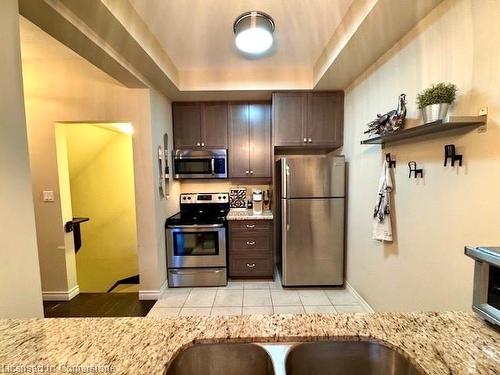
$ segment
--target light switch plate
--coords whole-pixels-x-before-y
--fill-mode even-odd
[[[46,202],[54,202],[54,191],[43,191],[43,201]]]

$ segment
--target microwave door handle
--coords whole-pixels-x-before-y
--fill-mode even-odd
[[[215,158],[212,158],[211,161],[211,171],[212,175],[215,175]]]

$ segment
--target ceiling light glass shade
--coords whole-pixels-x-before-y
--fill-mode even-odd
[[[255,11],[245,13],[238,17],[234,24],[235,42],[238,49],[246,53],[253,54],[259,54],[268,50],[273,45],[273,33],[275,28],[275,24],[271,17],[264,13]]]

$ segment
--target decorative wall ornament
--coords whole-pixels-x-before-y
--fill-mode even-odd
[[[245,209],[246,209],[246,194],[247,190],[246,187],[233,187],[231,188],[230,189],[230,194],[229,198],[230,202],[230,208]]]
[[[163,155],[164,155],[162,146],[160,144],[158,147],[158,163],[159,177],[158,188],[160,199],[166,198],[165,197],[164,185],[163,176]]]
[[[411,161],[408,163],[409,169],[409,178],[411,178],[413,172],[414,176],[414,178],[418,178],[419,177],[423,178],[423,169],[421,168],[417,168],[417,165],[415,161]]]
[[[385,157],[388,164],[388,168],[396,168],[396,160],[392,160],[391,158],[391,154],[390,153],[386,153]]]
[[[164,194],[167,199],[169,198],[170,194],[170,172],[169,163],[170,157],[169,159],[170,154],[168,146],[168,135],[169,134],[165,133],[163,139],[163,169],[162,167],[163,174]]]
[[[455,160],[459,162],[459,166],[462,166],[463,156],[463,155],[456,154],[456,152],[455,145],[451,144],[449,145],[445,145],[444,148],[445,151],[444,166],[447,166],[447,162],[449,158],[451,160],[451,164],[452,168],[455,164]]]
[[[383,115],[377,113],[377,118],[369,123],[368,124],[368,129],[363,133],[371,135],[383,135],[402,129],[404,126],[405,121],[407,112],[406,105],[406,94],[402,93],[399,97],[398,102],[398,106],[396,110],[390,111]]]

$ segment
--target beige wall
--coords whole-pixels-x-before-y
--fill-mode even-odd
[[[155,210],[155,215],[149,218],[154,224],[154,236],[150,239],[155,240],[155,262],[139,263],[141,279],[147,278],[148,285],[161,285],[165,283],[167,275],[166,258],[166,250],[164,226],[166,218],[178,212],[179,208],[179,202],[180,184],[170,177],[170,195],[168,199],[164,198],[160,198],[159,189],[158,146],[163,145],[163,137],[166,132],[168,135],[168,149],[170,153],[173,148],[173,132],[172,121],[171,102],[156,90],[151,89],[149,98],[150,102],[150,117],[151,131],[149,155],[153,161],[148,167],[152,168],[153,181],[153,189],[150,193],[154,200],[154,206],[160,208]],[[149,293],[146,289],[141,287],[141,296],[146,299]],[[168,158],[169,170],[172,171],[171,158]],[[155,293],[153,289],[152,293],[153,297]],[[149,225],[144,222],[144,226]]]
[[[131,136],[109,128],[85,124],[58,124],[66,128],[67,154],[71,192],[71,205],[73,216],[80,217],[89,217],[90,221],[82,224],[82,247],[76,255],[77,278],[80,292],[105,292],[121,279],[138,275],[138,262],[132,144]],[[95,150],[91,145],[96,145]]]
[[[0,17],[0,46],[2,53],[0,68],[0,85],[3,89],[0,94],[0,273],[1,277],[0,290],[0,318],[26,318],[43,316],[37,248],[36,239],[26,131],[26,122],[24,110],[19,31],[19,24],[17,0],[7,0],[2,2]]]
[[[497,245],[500,241],[498,222],[500,181],[498,171],[500,167],[500,89],[500,51],[500,2],[488,0],[447,0],[440,5],[413,30],[387,53],[347,90],[345,101],[345,139],[343,152],[349,163],[347,258],[347,281],[377,310],[470,310],[472,293],[473,261],[462,254],[464,245]],[[379,146],[360,145],[366,125],[378,113],[385,112],[396,107],[398,95],[402,92],[408,94],[408,118],[419,117],[415,103],[416,93],[438,81],[456,82],[460,90],[458,99],[451,113],[458,115],[476,115],[480,107],[489,106],[488,131],[483,134],[473,131],[467,134],[455,133],[391,145],[384,149]],[[395,242],[382,244],[371,239],[372,212],[384,152],[390,152],[396,159],[393,222],[395,229]],[[463,168],[443,168],[444,144],[455,144],[465,160]],[[412,159],[424,168],[424,180],[408,179],[407,163]]]
[[[59,190],[57,167],[54,123],[59,122],[131,122],[134,128],[133,140],[139,268],[141,277],[141,290],[158,291],[165,278],[165,264],[161,258],[165,251],[163,244],[158,242],[163,222],[159,220],[170,212],[159,200],[156,185],[156,152],[152,144],[160,142],[156,137],[163,130],[171,131],[171,116],[160,117],[157,113],[170,113],[170,103],[165,99],[156,99],[161,95],[147,89],[127,89],[80,57],[56,59],[49,58],[23,59],[23,66],[29,145],[33,179],[33,191],[43,291],[49,293],[66,292],[76,286],[76,275],[63,271],[68,261],[75,271],[71,234],[64,234],[63,223],[72,218],[61,207],[61,203],[69,200]],[[40,200],[42,190],[53,190],[56,194],[56,203],[44,203]],[[29,50],[25,53],[23,44],[23,56],[30,56]],[[173,196],[171,202],[177,201]]]

